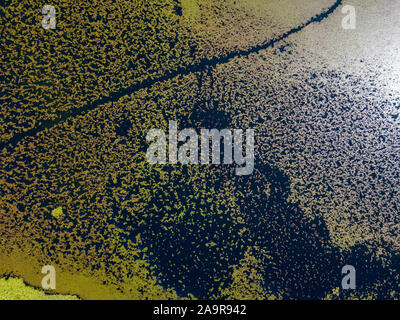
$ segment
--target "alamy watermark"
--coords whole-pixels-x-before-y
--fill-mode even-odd
[[[50,265],[44,265],[41,271],[42,274],[46,274],[45,275],[42,279],[42,287],[44,290],[48,290],[50,289],[55,290],[56,288],[56,272],[54,266]]]
[[[187,128],[178,132],[177,121],[169,121],[168,136],[168,160],[170,164],[177,164],[178,162],[184,165],[193,164],[210,164],[210,140],[211,142],[211,164],[221,164],[221,140],[223,140],[223,164],[233,164],[234,161],[238,166],[235,170],[235,175],[249,175],[253,172],[254,166],[254,129],[247,129],[245,133],[245,155],[243,155],[243,129],[225,129],[221,130],[215,129],[200,129],[200,139],[195,129],[191,128]],[[151,164],[167,164],[167,141],[166,134],[162,129],[154,128],[148,132],[146,138],[147,142],[152,142],[148,148],[146,154],[147,161]],[[184,142],[179,147],[178,142]],[[200,153],[199,150],[199,142],[200,144]]]
[[[42,14],[44,14],[45,15],[42,20],[42,28],[46,30],[51,29],[56,29],[56,11],[54,6],[50,5],[46,5],[42,7]]]
[[[342,289],[346,290],[353,289],[353,290],[356,289],[356,270],[354,266],[350,265],[345,265],[342,269],[342,274],[345,275],[342,280]]]
[[[342,7],[342,14],[345,14],[345,17],[343,17],[342,22],[342,28],[346,30],[352,30],[356,29],[356,10],[354,6],[350,5],[346,5]]]

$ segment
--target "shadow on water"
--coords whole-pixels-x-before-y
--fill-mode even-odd
[[[233,181],[238,204],[245,217],[246,233],[241,232],[244,225],[237,225],[224,204],[207,202],[207,193],[194,199],[192,195],[199,195],[198,186],[188,183],[191,173],[188,166],[167,166],[163,167],[169,178],[167,185],[157,188],[146,208],[145,223],[135,230],[142,237],[144,245],[149,248],[149,258],[163,286],[173,288],[182,296],[192,293],[198,298],[211,298],[218,288],[225,288],[232,279],[232,267],[242,259],[248,247],[255,246],[269,253],[267,258],[260,255],[266,288],[274,292],[280,292],[285,299],[320,299],[325,297],[337,287],[341,288],[342,274],[342,267],[349,264],[355,266],[357,273],[357,292],[341,291],[340,298],[346,298],[353,293],[360,298],[374,292],[377,298],[390,298],[390,293],[398,282],[399,256],[394,255],[387,258],[385,267],[372,250],[362,245],[342,251],[332,245],[325,221],[315,212],[315,218],[308,218],[297,204],[287,202],[290,191],[290,180],[280,170],[262,162],[256,155],[254,172],[248,176],[236,176],[231,166],[213,166],[209,171],[217,175],[215,180],[206,181],[207,186],[219,190],[226,181]],[[196,113],[180,122],[179,129],[194,127],[198,133],[200,128],[229,128],[231,120],[215,100],[208,103],[195,106]],[[228,214],[214,214],[217,206]],[[210,241],[215,242],[213,246],[209,245]],[[221,142],[221,154],[224,147]],[[182,219],[174,220],[178,215]],[[173,218],[169,222],[166,217]],[[154,181],[160,181],[157,176]],[[385,250],[390,253],[390,247]]]
[[[216,166],[206,167],[195,174],[197,178],[192,179],[194,174],[190,166],[168,164],[160,168],[164,174],[164,178],[159,177],[156,171],[152,171],[154,182],[159,184],[152,189],[152,195],[146,204],[145,217],[141,217],[144,223],[133,222],[133,225],[141,225],[134,230],[142,238],[144,246],[148,248],[148,257],[151,264],[155,269],[162,286],[175,289],[179,295],[185,296],[190,293],[199,298],[208,298],[217,293],[219,287],[227,285],[231,277],[232,270],[230,266],[238,263],[244,254],[245,240],[240,235],[241,226],[236,223],[234,218],[230,215],[228,205],[224,200],[210,203],[214,196],[213,189],[217,192],[223,189],[229,170],[226,166]],[[208,104],[199,104],[195,106],[196,113],[184,119],[178,119],[178,131],[187,128],[194,128],[199,133],[201,128],[217,128],[227,126],[229,118],[223,111],[218,111],[218,102],[213,101]]]
[[[294,204],[287,202],[289,191],[289,179],[278,170],[264,164],[259,163],[251,176],[238,178],[237,187],[245,197],[241,200],[242,209],[246,214],[246,224],[250,231],[249,235],[259,247],[265,249],[273,259],[264,261],[266,286],[274,291],[283,292],[285,298],[315,298],[323,296],[326,292],[337,286],[340,274],[341,262],[338,251],[329,246],[329,234],[324,222],[320,219],[309,220],[305,218],[303,212]],[[269,187],[265,184],[270,184],[270,196],[266,197],[264,191]]]
[[[169,172],[171,190],[159,187],[147,205],[145,223],[137,230],[149,252],[150,263],[154,266],[163,286],[175,289],[181,297],[191,293],[198,298],[208,298],[214,294],[222,283],[227,283],[231,276],[231,265],[237,263],[243,255],[245,240],[240,237],[240,225],[236,224],[230,214],[223,214],[230,209],[223,204],[207,203],[207,192],[203,198],[197,189],[197,185],[185,181],[191,174],[186,166],[170,168],[163,167],[164,172]],[[211,185],[218,191],[220,181]],[[214,212],[209,208],[217,206],[220,213]]]
[[[341,288],[342,275],[341,270],[344,265],[352,265],[356,268],[357,291],[347,290],[341,293],[341,298],[345,298],[353,292],[357,297],[367,296],[373,291],[379,299],[390,298],[390,292],[398,288],[398,283],[399,257],[394,255],[386,261],[388,266],[383,266],[382,261],[375,256],[374,252],[363,245],[353,247],[346,251],[341,251],[332,245],[327,227],[323,219],[317,218],[312,219],[306,218],[299,206],[287,201],[290,190],[288,177],[276,169],[268,165],[259,163],[251,176],[237,178],[237,187],[244,196],[241,200],[242,210],[246,212],[247,226],[250,230],[250,236],[259,247],[265,249],[273,259],[264,261],[266,286],[270,289],[283,293],[283,297],[287,299],[322,299],[336,287]],[[266,183],[270,183],[270,196],[267,200],[262,191],[266,189]],[[391,252],[389,247],[386,252]]]

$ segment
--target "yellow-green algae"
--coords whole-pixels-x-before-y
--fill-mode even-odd
[[[54,211],[53,209],[51,213],[53,217],[58,218],[59,218],[63,215],[63,211],[62,207],[58,207],[54,209]]]
[[[75,296],[70,295],[52,294],[47,293],[42,290],[31,287],[25,284],[22,279],[18,278],[0,278],[0,300],[79,300],[79,298]]]
[[[246,252],[244,257],[240,261],[238,265],[233,266],[232,281],[229,287],[228,287],[222,291],[222,296],[227,299],[234,300],[273,300],[282,299],[282,296],[278,293],[273,293],[268,290],[264,278],[264,270],[261,260],[255,257],[261,255],[265,258],[270,259],[270,263],[273,263],[272,259],[264,249],[254,246],[256,247],[249,247]]]

